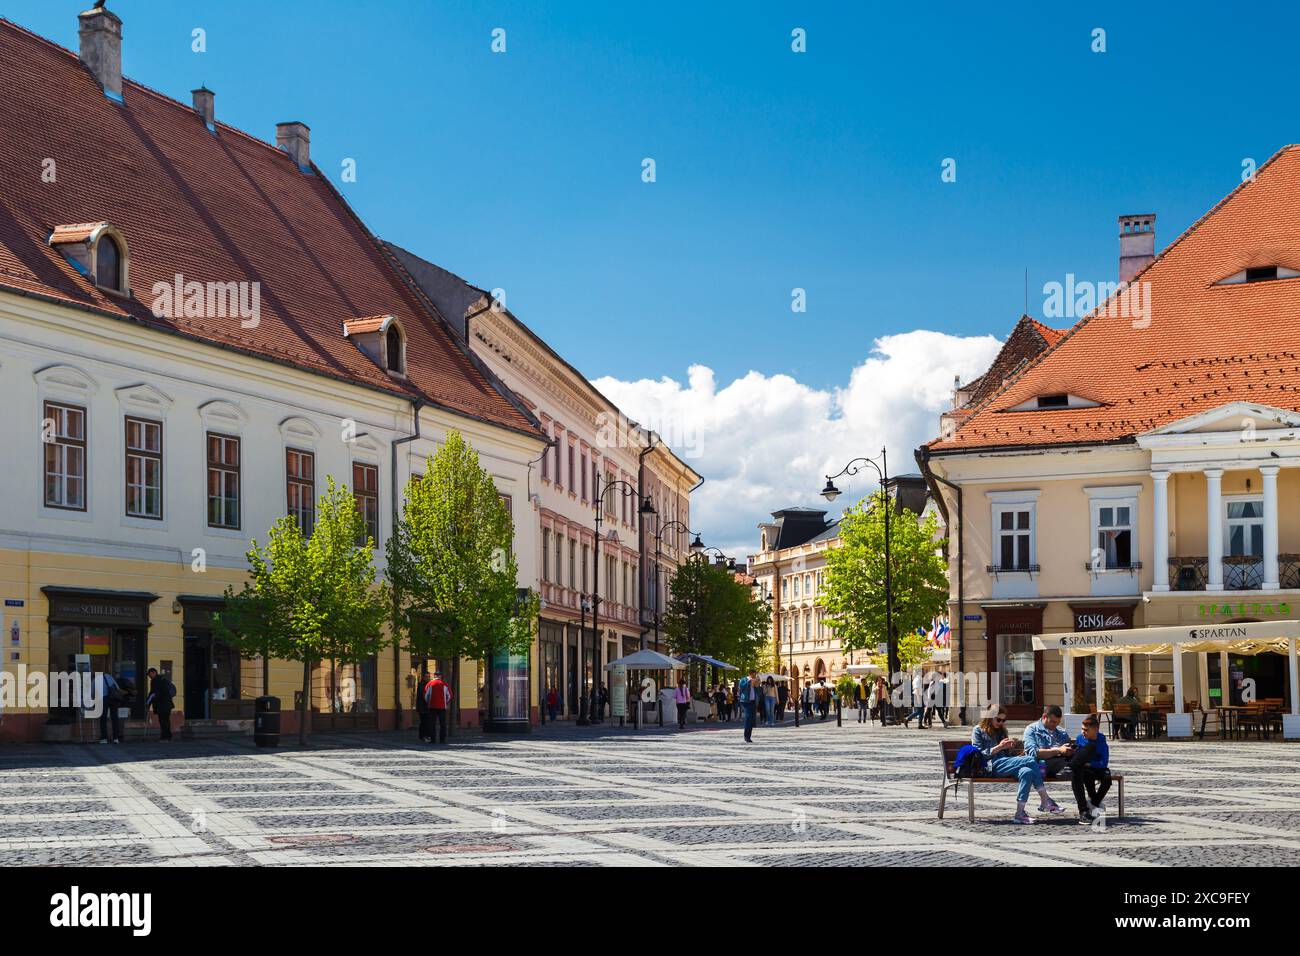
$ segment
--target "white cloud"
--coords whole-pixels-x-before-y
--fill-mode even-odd
[[[847,384],[828,391],[807,386],[788,375],[752,371],[719,389],[712,368],[698,364],[690,367],[686,384],[673,379],[626,381],[604,376],[593,383],[631,418],[653,428],[707,480],[692,500],[691,528],[702,532],[705,541],[740,559],[757,549],[757,523],[785,506],[826,506],[818,494],[826,474],[838,472],[850,459],[888,447],[890,474],[915,473],[914,449],[937,435],[939,414],[950,405],[954,376],[966,382],[988,369],[1001,343],[992,336],[964,337],[920,330],[877,338],[867,358],[852,370]],[[856,477],[836,481],[845,494],[830,510],[832,514],[870,491],[877,481],[870,468]]]

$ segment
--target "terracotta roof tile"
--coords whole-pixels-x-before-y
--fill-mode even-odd
[[[283,151],[219,122],[214,136],[193,109],[133,82],[124,80],[124,106],[109,100],[75,54],[0,18],[0,76],[5,77],[5,95],[0,98],[0,287],[177,333],[385,391],[418,396],[454,412],[537,435],[530,418],[488,380],[319,170],[304,175]],[[129,244],[134,300],[114,298],[93,287],[47,240],[59,224],[89,224],[91,220],[112,222]],[[260,286],[260,326],[242,329],[239,319],[157,318],[149,308],[156,283],[171,284],[177,274],[198,282],[257,282]],[[381,314],[397,315],[404,325],[409,380],[395,381],[339,333],[344,322]],[[45,158],[54,158],[56,181],[44,182],[41,175]]]
[[[1149,323],[1143,316],[1103,305],[1066,332],[974,410],[950,438],[929,444],[935,452],[1006,446],[1041,446],[1132,441],[1136,435],[1231,401],[1248,400],[1300,412],[1300,279],[1284,279],[1223,286],[1216,283],[1250,265],[1281,265],[1300,269],[1300,146],[1286,146],[1259,169],[1254,180],[1241,184],[1156,257],[1133,281],[1150,294]],[[1102,403],[1097,407],[1010,412],[1011,408],[1041,395],[1065,391]]]

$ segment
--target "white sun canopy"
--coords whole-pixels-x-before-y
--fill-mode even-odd
[[[1060,650],[1073,657],[1101,654],[1170,654],[1176,644],[1184,652],[1226,652],[1246,655],[1270,652],[1287,654],[1289,640],[1300,637],[1300,620],[1153,627],[1034,635],[1032,641],[1035,650]]]
[[[609,663],[603,668],[608,671],[620,665],[625,667],[629,670],[685,670],[687,665],[669,656],[647,649],[643,649]]]

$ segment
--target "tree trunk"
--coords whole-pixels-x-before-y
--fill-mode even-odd
[[[312,661],[304,658],[303,684],[300,705],[300,712],[299,745],[305,747],[307,742],[307,724],[309,709]]]

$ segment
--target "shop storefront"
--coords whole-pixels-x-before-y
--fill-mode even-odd
[[[999,688],[989,688],[990,694],[995,694],[1011,720],[1032,720],[1040,716],[1046,699],[1042,654],[1035,652],[1032,638],[1042,630],[1043,604],[1010,606],[990,605],[983,608],[987,621],[986,637],[988,642],[989,668],[999,682]]]
[[[131,717],[143,720],[148,689],[145,684],[148,656],[148,632],[150,625],[150,606],[157,598],[157,594],[68,587],[48,586],[41,589],[49,603],[49,666],[51,671],[75,672],[79,662],[89,661],[89,669],[95,673],[113,673],[124,688],[133,690],[129,706]],[[71,723],[75,715],[72,709],[51,709],[50,723]]]
[[[223,609],[224,599],[205,596],[181,595],[178,599],[182,607],[184,641],[183,682],[173,679],[181,691],[181,698],[174,703],[183,710],[186,721],[209,720],[253,719],[254,693],[243,699],[241,658],[238,651],[215,636],[212,621],[213,615]]]
[[[1072,658],[1075,711],[1082,712],[1091,709],[1111,709],[1114,701],[1122,697],[1130,683],[1128,655],[1112,654],[1096,654],[1089,656]],[[1113,631],[1132,628],[1137,601],[1126,603],[1070,604],[1074,632]],[[1098,674],[1102,685],[1098,688]]]

